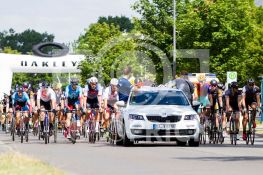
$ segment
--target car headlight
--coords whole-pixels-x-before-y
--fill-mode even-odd
[[[194,120],[198,118],[196,114],[192,114],[194,115],[186,115],[184,116],[184,120]]]
[[[133,114],[129,114],[129,119],[132,120],[144,120],[144,117],[141,115]]]

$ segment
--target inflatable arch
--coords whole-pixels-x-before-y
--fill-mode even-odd
[[[83,55],[68,55],[57,57],[43,57],[31,55],[24,55],[8,54],[0,53],[0,98],[4,93],[9,94],[11,88],[13,73],[77,73],[81,71],[78,68],[80,61],[84,60],[85,56]]]

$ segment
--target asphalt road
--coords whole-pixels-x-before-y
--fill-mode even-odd
[[[134,175],[174,175],[178,174],[187,175],[199,174],[206,175],[241,174],[262,174],[263,162],[263,137],[257,137],[254,146],[246,145],[244,141],[239,141],[237,146],[231,146],[227,137],[225,143],[221,145],[206,144],[199,147],[179,147],[174,143],[151,143],[141,142],[133,147],[127,147],[111,146],[104,140],[94,144],[90,144],[84,139],[79,140],[75,145],[65,139],[60,135],[58,144],[53,143],[53,137],[51,144],[45,145],[43,141],[39,141],[36,137],[30,135],[29,142],[21,144],[18,139],[12,143],[10,136],[0,131],[0,153],[6,151],[17,151],[42,160],[50,164],[63,170],[69,174],[84,175]]]

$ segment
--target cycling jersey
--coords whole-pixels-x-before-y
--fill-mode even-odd
[[[206,83],[201,84],[203,83],[197,83],[197,90],[198,100],[201,104],[202,102],[202,105],[206,107],[206,106],[210,104],[208,97],[208,93],[209,85]]]
[[[94,99],[98,97],[96,96],[101,96],[102,94],[102,88],[98,83],[95,89],[93,89],[89,86],[91,85],[87,85],[85,86],[84,95],[85,96],[89,99]]]
[[[78,87],[74,90],[72,87],[72,85],[68,85],[66,88],[65,93],[65,97],[68,101],[68,106],[71,108],[75,108],[75,105],[79,105],[80,103],[80,101],[82,97],[82,88],[80,86],[76,86]]]
[[[103,100],[105,100],[106,98],[107,102],[108,106],[109,106],[113,107],[115,103],[119,100],[119,96],[117,91],[113,92],[112,91],[111,85],[110,87],[107,87],[104,92],[103,95]]]
[[[222,90],[221,90],[217,87],[214,89],[212,89],[211,85],[208,90],[208,94],[211,95],[212,95],[213,102],[212,107],[212,109],[217,109],[219,105],[219,99],[218,101],[219,97],[222,97]]]
[[[102,88],[98,83],[95,89],[92,89],[90,85],[86,85],[85,88],[84,92],[84,96],[87,97],[87,107],[90,108],[99,108],[99,105],[98,96],[101,96],[102,94]]]
[[[44,88],[40,88],[37,93],[37,100],[41,100],[45,102],[50,102],[52,100],[56,100],[55,93],[51,88],[46,89]]]
[[[19,96],[17,92],[15,92],[12,97],[12,102],[13,106],[17,109],[16,110],[28,111],[29,109],[30,104],[30,100],[28,94],[24,92],[22,92],[22,96]]]
[[[261,94],[260,93],[260,88],[256,86],[252,87],[254,88],[249,88],[249,86],[247,85],[245,86],[244,86],[242,91],[243,95],[246,95],[245,101],[247,105],[251,105],[253,102],[257,102],[257,97],[256,99],[257,95]]]
[[[119,81],[118,88],[119,86],[119,100],[126,102],[128,101],[129,95],[131,90],[133,86],[132,85],[129,81],[129,80],[123,77],[124,78],[120,78]]]
[[[225,96],[228,97],[229,97],[229,103],[230,107],[234,110],[232,111],[239,111],[238,99],[241,95],[241,92],[239,91],[234,92],[232,89],[228,89],[225,93]]]

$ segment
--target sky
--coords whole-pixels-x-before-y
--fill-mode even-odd
[[[78,39],[79,35],[84,33],[85,28],[88,28],[91,23],[95,23],[100,16],[118,16],[123,15],[128,17],[139,16],[139,14],[134,11],[130,8],[133,3],[138,0],[0,0],[0,31],[6,30],[13,28],[17,32],[21,32],[27,29],[33,29],[39,32],[46,32],[50,34],[54,34],[56,42],[68,43]],[[254,0],[259,5],[263,5],[263,0]]]
[[[0,0],[0,31],[6,30],[13,28],[17,32],[22,32],[27,29],[33,29],[39,32],[46,32],[50,34],[54,34],[56,42],[68,43],[78,39],[79,35],[84,33],[85,28],[88,28],[91,23],[95,23],[100,16],[118,16],[123,15],[128,17],[139,16],[136,12],[131,9],[131,5],[137,0]]]

